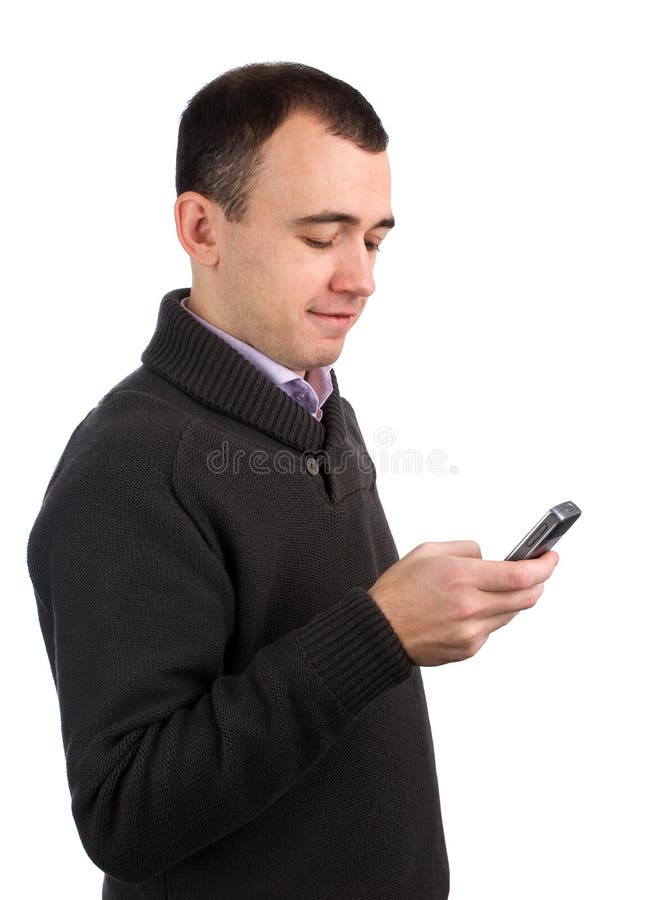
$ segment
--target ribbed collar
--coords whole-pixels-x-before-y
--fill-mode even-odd
[[[154,335],[140,358],[142,363],[191,396],[237,420],[243,422],[300,451],[319,451],[343,444],[347,429],[335,372],[331,370],[333,391],[322,408],[323,416],[318,423],[311,414],[281,390],[232,347],[203,326],[179,302],[191,292],[186,287],[166,294],[161,303]]]

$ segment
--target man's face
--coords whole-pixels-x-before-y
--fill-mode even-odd
[[[221,258],[212,275],[212,295],[206,298],[205,318],[298,373],[334,362],[340,355],[346,335],[358,318],[374,288],[373,271],[377,249],[392,224],[390,197],[390,171],[386,153],[368,153],[347,140],[328,134],[318,120],[305,114],[292,114],[263,146],[263,163],[250,192],[248,213],[242,223],[227,223],[220,208],[215,206],[212,224]]]

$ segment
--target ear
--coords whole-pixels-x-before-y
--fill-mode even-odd
[[[219,249],[214,227],[214,220],[219,208],[214,202],[193,191],[183,193],[177,197],[174,208],[174,213],[178,238],[181,244],[190,257],[203,266],[215,266],[219,259]]]

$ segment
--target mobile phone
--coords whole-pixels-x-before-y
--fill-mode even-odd
[[[505,560],[518,560],[535,558],[540,556],[553,547],[559,539],[573,524],[581,516],[581,511],[577,505],[569,500],[552,508],[540,519],[511,552]]]

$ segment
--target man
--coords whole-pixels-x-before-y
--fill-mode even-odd
[[[443,900],[448,894],[448,873],[432,742],[419,665],[436,665],[472,656],[495,629],[535,602],[557,559],[554,553],[520,564],[483,561],[474,542],[424,543],[399,561],[376,490],[375,475],[351,406],[340,395],[332,366],[371,293],[376,252],[393,225],[386,135],[373,109],[355,89],[317,70],[294,64],[253,65],[226,73],[197,93],[182,116],[178,147],[175,215],[179,239],[192,260],[192,288],[167,294],[141,366],[111,390],[76,428],[55,470],[29,540],[28,558],[43,632],[58,692],[73,814],[85,849],[104,874],[104,898],[335,900],[342,898]]]

